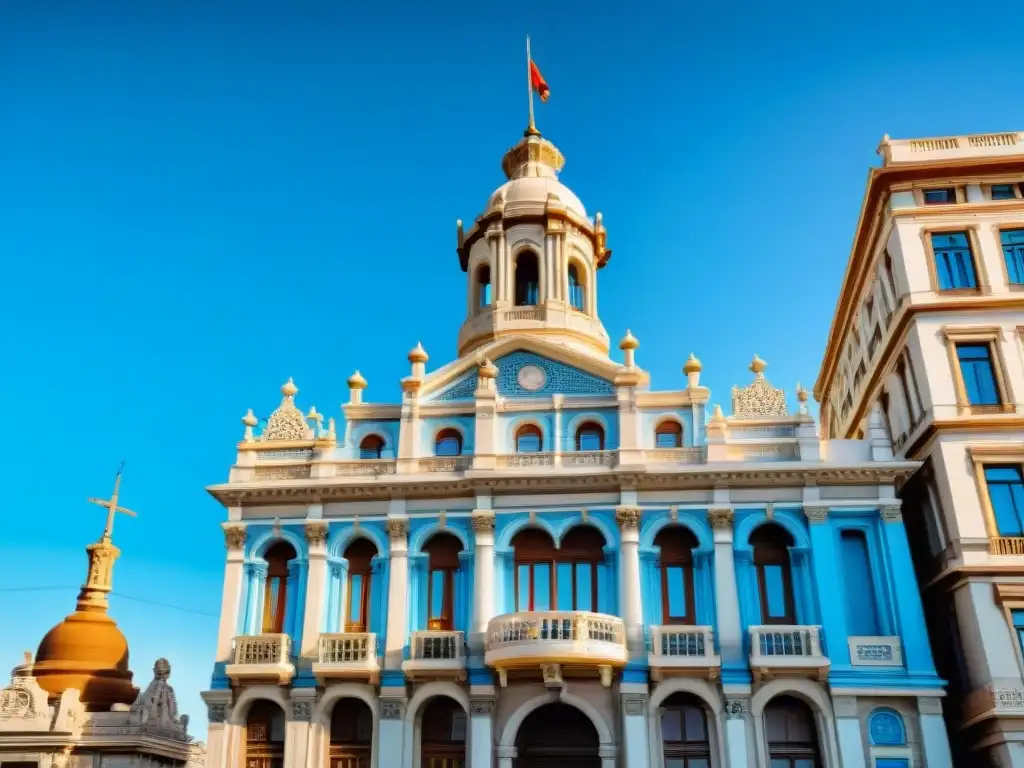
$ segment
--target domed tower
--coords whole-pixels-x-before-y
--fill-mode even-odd
[[[458,253],[462,269],[467,275],[467,318],[459,332],[458,351],[460,357],[491,341],[506,335],[539,335],[550,341],[565,344],[589,354],[608,357],[609,338],[597,315],[597,273],[611,258],[600,212],[591,221],[580,199],[557,178],[565,159],[559,150],[534,129],[528,129],[521,141],[504,155],[502,167],[508,180],[493,193],[485,209],[468,231],[458,222]]]

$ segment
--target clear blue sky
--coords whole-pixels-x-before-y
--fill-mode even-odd
[[[642,343],[637,355],[659,388],[680,387],[687,353],[699,355],[715,400],[728,406],[730,385],[746,382],[753,352],[769,361],[768,378],[791,392],[797,379],[810,387],[816,374],[870,163],[880,138],[1024,129],[1023,3],[972,12],[961,3],[633,3],[449,2],[444,12],[427,3],[62,1],[7,0],[0,9],[0,249],[3,265],[1,398],[5,405],[3,536],[0,540],[0,666],[12,665],[72,608],[85,563],[82,546],[100,534],[103,513],[84,498],[109,493],[118,460],[128,459],[122,501],[141,516],[117,521],[120,547],[112,611],[129,638],[137,682],[148,683],[154,658],[168,656],[182,707],[205,738],[205,711],[199,699],[213,660],[224,556],[220,509],[203,487],[225,479],[246,407],[268,414],[286,377],[295,376],[300,405],[339,417],[347,376],[358,366],[369,381],[368,400],[396,400],[408,350],[420,338],[437,365],[451,358],[464,310],[464,279],[454,251],[456,218],[472,221],[499,183],[501,153],[520,137],[525,123],[524,33],[532,32],[535,56],[552,89],[551,101],[538,107],[538,125],[568,157],[563,179],[592,211],[603,210],[614,257],[600,275],[600,314],[614,341],[629,327]],[[157,607],[128,597],[188,608],[191,612]]]

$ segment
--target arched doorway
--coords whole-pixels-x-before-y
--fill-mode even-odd
[[[685,693],[677,693],[670,696],[660,707],[660,721],[663,755],[665,768],[708,768],[711,764],[711,752],[707,711],[703,702],[695,696]]]
[[[763,713],[765,734],[768,745],[768,752],[771,768],[821,768],[821,755],[814,715],[808,705],[801,700],[790,696],[780,696],[773,699],[765,708]]]
[[[541,706],[528,715],[519,727],[516,739],[517,756],[515,768],[600,768],[599,739],[596,729],[588,717],[578,709],[559,701]]]
[[[248,768],[283,768],[284,760],[285,722],[284,713],[277,704],[264,700],[258,700],[252,704],[247,717],[244,746],[244,765]]]
[[[421,768],[463,768],[466,764],[466,740],[467,720],[465,712],[460,704],[445,696],[436,696],[427,702],[421,711],[420,720]]]
[[[370,768],[372,759],[373,715],[366,703],[359,699],[351,698],[342,698],[335,703],[331,715],[329,738],[329,768]]]

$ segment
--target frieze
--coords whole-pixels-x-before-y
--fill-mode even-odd
[[[627,506],[620,506],[615,508],[615,514],[616,520],[624,530],[633,529],[638,529],[642,515],[642,511],[639,507]]]
[[[725,710],[728,719],[736,719],[741,718],[749,712],[749,699],[740,697],[727,697],[725,703]]]
[[[734,518],[734,511],[730,508],[711,508],[708,513],[708,520],[713,529],[726,530],[731,529]]]
[[[241,524],[231,524],[223,526],[226,547],[230,550],[237,550],[243,548],[245,543],[247,534],[246,527]]]
[[[305,523],[305,534],[307,541],[311,547],[316,547],[323,546],[326,542],[329,528],[327,522],[315,521]]]

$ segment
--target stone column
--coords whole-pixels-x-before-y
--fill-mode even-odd
[[[562,406],[564,402],[564,395],[560,394],[555,394],[551,397],[554,410],[554,425],[552,439],[553,462],[556,467],[562,465],[563,437],[563,417]]]
[[[833,696],[833,709],[836,719],[836,727],[841,766],[858,766],[867,765],[861,722],[857,712],[857,699],[853,696]]]
[[[619,573],[620,578],[619,593],[619,608],[625,624],[630,659],[641,657],[645,654],[639,563],[639,528],[642,512],[639,507],[629,506],[620,506],[616,508],[616,520],[620,524],[621,533]]]
[[[941,699],[934,697],[920,697],[918,701],[919,723],[920,727],[922,748],[925,768],[952,768],[953,765],[948,735],[942,713]]]
[[[404,760],[404,715],[406,703],[403,686],[401,696],[392,696],[384,697],[385,689],[381,688],[380,709],[377,750],[379,756],[376,764],[381,768],[401,768],[405,765]]]
[[[623,683],[621,688],[636,687],[640,690],[621,693],[622,731],[622,742],[624,753],[622,764],[624,768],[649,768],[651,764],[649,750],[648,728],[646,715],[648,703],[647,688],[646,684],[641,685]]]
[[[725,738],[727,754],[723,761],[729,768],[748,768],[754,764],[748,748],[749,741],[748,732],[750,721],[750,701],[748,697],[728,696],[725,701]]]
[[[733,524],[734,514],[732,508],[720,507],[709,509],[709,521],[713,529],[715,594],[717,622],[717,639],[723,666],[742,667],[746,665],[744,654],[744,642],[734,560]]]
[[[470,751],[468,763],[468,768],[492,768],[494,695],[486,696],[472,695],[470,701],[469,746]]]
[[[403,518],[389,518],[387,524],[390,546],[390,573],[388,597],[387,631],[384,664],[385,671],[400,670],[404,656],[404,649],[408,640],[407,622],[408,588],[408,549],[407,544],[408,520]]]
[[[484,653],[486,633],[489,621],[494,617],[494,597],[495,593],[494,574],[494,541],[495,515],[492,510],[478,509],[473,511],[471,521],[474,530],[475,550],[475,577],[473,590],[474,598],[473,615],[469,642],[471,655],[483,657]]]
[[[217,655],[216,660],[220,662],[230,662],[233,638],[238,632],[243,575],[244,546],[246,538],[246,527],[240,524],[224,524],[224,528],[227,556],[222,596],[222,607],[218,634]]]
[[[328,524],[323,521],[312,521],[305,524],[305,533],[309,549],[306,597],[302,628],[302,645],[299,656],[314,660],[318,657],[319,636],[324,624],[324,613],[327,590],[327,566],[326,543],[328,532]]]
[[[315,688],[302,688],[291,691],[291,709],[286,718],[286,732],[284,750],[284,768],[307,768],[307,755],[309,748],[310,722],[315,703],[316,693]]]
[[[208,714],[208,732],[206,746],[206,764],[208,768],[233,768],[230,764],[230,757],[229,753],[232,740],[237,734],[237,726],[231,726],[228,722],[228,716],[232,694],[230,690],[202,691],[202,697],[207,706]]]
[[[928,638],[921,598],[910,553],[909,545],[899,505],[886,505],[881,508],[883,536],[892,568],[894,589],[905,664],[909,675],[936,676]]]
[[[811,564],[814,581],[822,598],[818,601],[824,638],[824,653],[830,660],[832,669],[846,670],[850,668],[851,663],[847,638],[848,634],[846,622],[846,604],[842,597],[843,581],[840,569],[839,542],[832,524],[828,517],[828,507],[821,505],[803,505],[803,511],[809,523],[811,547]]]

